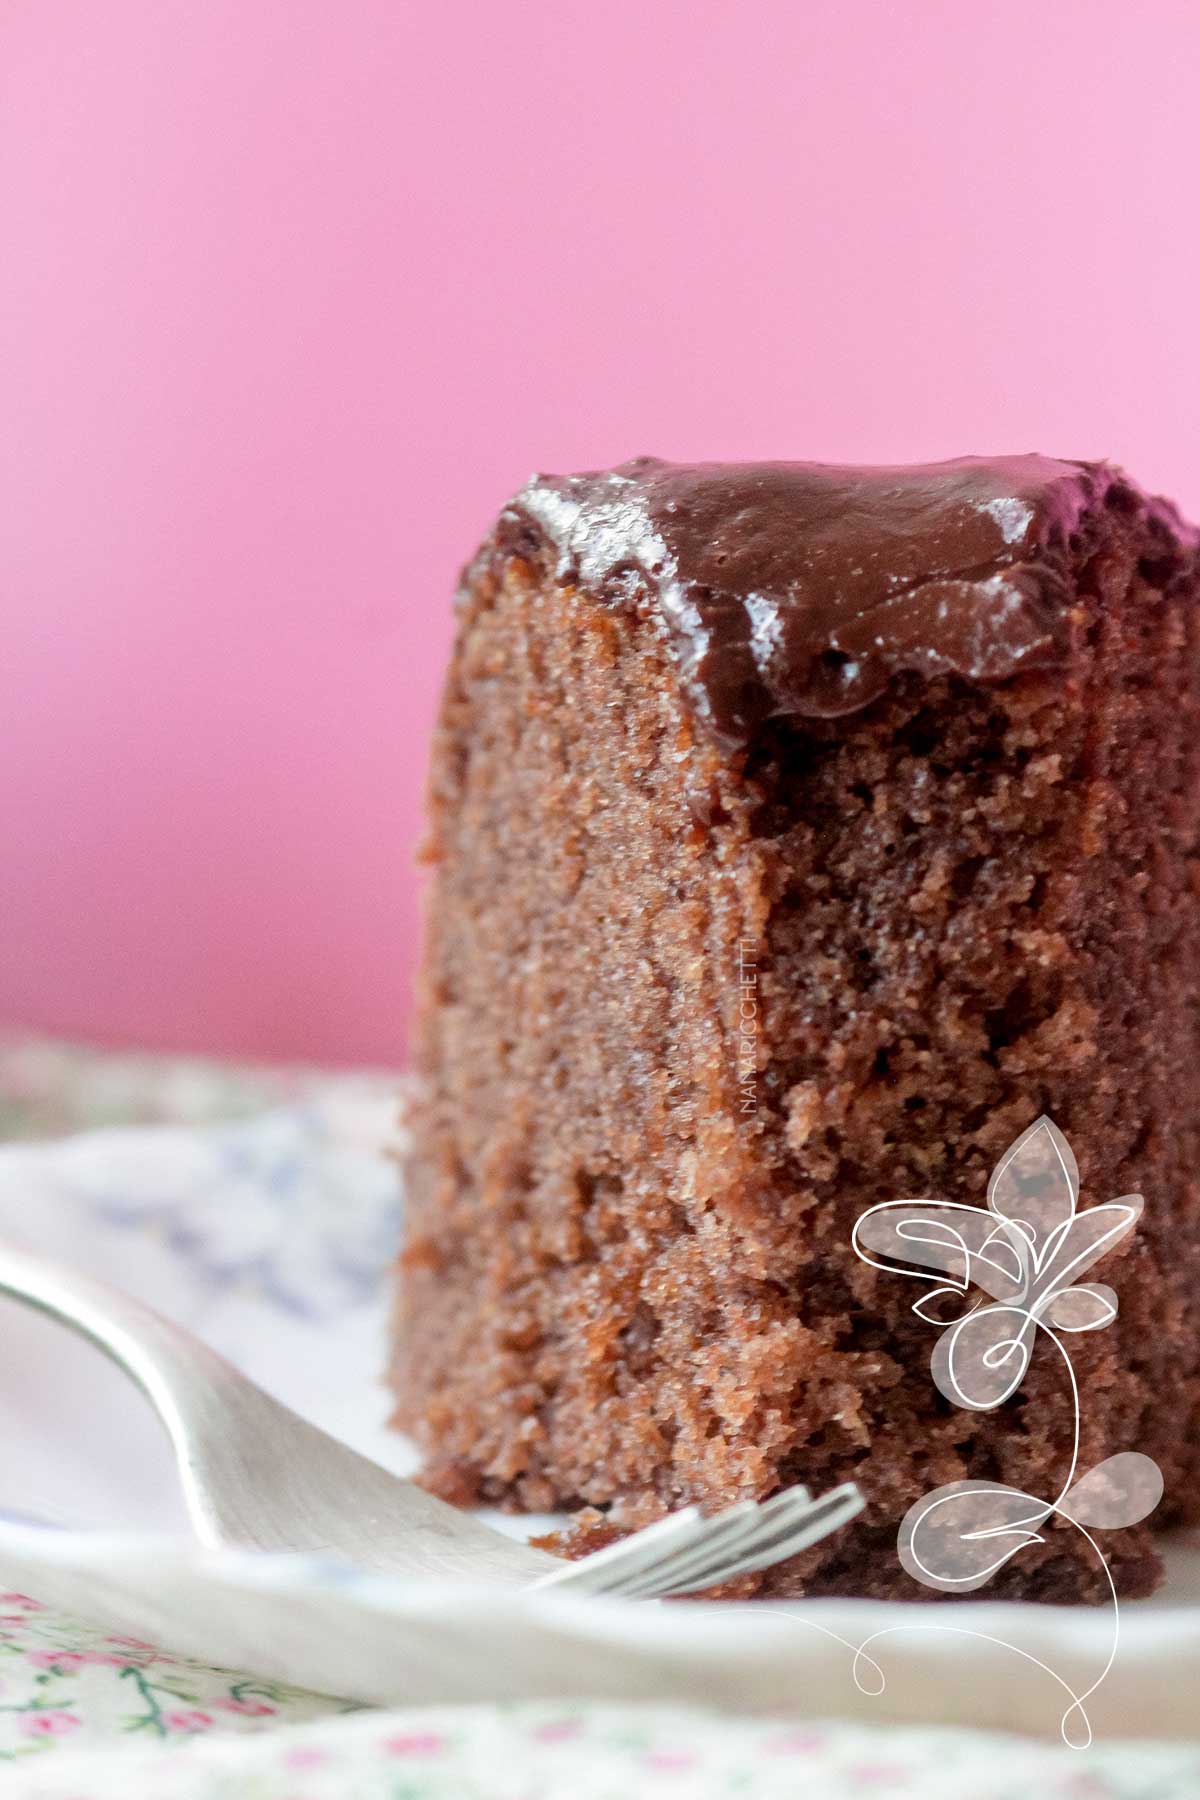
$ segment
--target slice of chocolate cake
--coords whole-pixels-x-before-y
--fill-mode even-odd
[[[416,1046],[417,1089],[394,1363],[398,1422],[417,1437],[441,1493],[528,1508],[597,1506],[625,1527],[677,1506],[857,1479],[870,1499],[864,1520],[766,1579],[772,1591],[924,1594],[899,1568],[894,1537],[905,1508],[940,1483],[978,1476],[1053,1497],[1070,1460],[1073,1411],[1061,1361],[1036,1357],[1017,1397],[992,1413],[956,1411],[930,1382],[930,1329],[911,1315],[912,1292],[854,1256],[854,1222],[870,1204],[918,1196],[982,1204],[995,1159],[1040,1113],[1052,1116],[1076,1150],[1086,1202],[1142,1191],[1144,1218],[1118,1268],[1118,1323],[1072,1345],[1083,1402],[1081,1467],[1134,1447],[1158,1459],[1167,1483],[1157,1523],[1200,1517],[1200,695],[1198,535],[1110,466],[1028,456],[876,470],[793,464],[673,466],[643,458],[606,473],[533,480],[505,511],[463,580],[457,640],[433,754],[430,909]],[[1081,1533],[1052,1527],[987,1592],[1087,1599],[1107,1590]],[[1104,1539],[1119,1586],[1144,1590],[1157,1567],[1145,1527]]]

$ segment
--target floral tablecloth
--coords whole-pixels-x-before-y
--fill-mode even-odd
[[[60,1800],[331,1800],[331,1796],[408,1800],[625,1799],[630,1796],[771,1797],[913,1796],[1013,1800],[1034,1794],[1071,1800],[1172,1800],[1200,1793],[1200,1745],[1102,1743],[1083,1753],[1045,1742],[975,1732],[737,1717],[706,1709],[587,1702],[373,1710],[280,1685],[253,1671],[204,1666],[47,1606],[35,1593],[0,1591],[0,1794]],[[203,1148],[210,1213],[184,1217],[158,1189],[153,1204],[128,1180],[117,1195],[96,1191],[121,1231],[183,1245],[234,1307],[239,1282],[271,1280],[282,1307],[314,1289],[301,1243],[287,1267],[263,1260],[253,1217],[237,1203],[241,1138],[219,1123],[275,1107],[279,1128],[258,1133],[256,1154],[278,1159],[280,1193],[301,1192],[309,1214],[320,1211],[322,1138],[310,1121],[324,1109],[350,1117],[384,1117],[396,1080],[381,1074],[323,1076],[306,1071],[238,1070],[191,1060],[117,1056],[13,1037],[0,1040],[0,1137],[18,1140],[105,1125],[182,1120]],[[371,1270],[376,1227],[369,1209],[354,1223],[362,1256],[345,1260],[321,1294],[332,1306]],[[212,1169],[226,1182],[241,1238],[237,1256],[212,1204]],[[0,1506],[9,1506],[27,1470],[5,1464],[0,1442]],[[316,1172],[292,1169],[298,1144],[309,1145]],[[384,1209],[387,1184],[372,1175],[365,1185]],[[128,1155],[131,1138],[125,1132],[112,1156]],[[0,1341],[0,1397],[6,1362]]]

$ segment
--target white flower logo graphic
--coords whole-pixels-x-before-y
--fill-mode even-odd
[[[1147,1517],[1162,1496],[1162,1477],[1154,1461],[1138,1452],[1118,1452],[1079,1476],[1080,1406],[1076,1378],[1064,1338],[1107,1326],[1117,1316],[1118,1298],[1110,1287],[1078,1279],[1132,1231],[1142,1211],[1142,1196],[1132,1195],[1079,1211],[1079,1171],[1067,1140],[1049,1118],[1041,1117],[1012,1144],[991,1176],[985,1208],[928,1200],[887,1202],[861,1215],[852,1238],[858,1256],[875,1268],[929,1284],[912,1311],[941,1330],[930,1361],[935,1384],[952,1404],[970,1411],[991,1411],[1012,1397],[1025,1376],[1039,1333],[1056,1349],[1070,1382],[1075,1428],[1069,1467],[1057,1498],[1045,1499],[993,1481],[961,1480],[938,1488],[911,1506],[898,1531],[898,1555],[908,1573],[926,1585],[957,1594],[980,1588],[1021,1549],[1044,1541],[1040,1528],[1056,1514],[1088,1538],[1109,1588],[1114,1610],[1112,1650],[1098,1681],[1074,1699],[1062,1722],[1067,1742],[1091,1740],[1083,1703],[1112,1667],[1118,1640],[1117,1596],[1108,1563],[1089,1530],[1128,1527]]]
[[[970,1410],[990,1410],[1011,1397],[1025,1375],[1038,1327],[1071,1333],[1100,1329],[1117,1316],[1117,1296],[1107,1285],[1076,1285],[1077,1279],[1132,1229],[1142,1210],[1142,1197],[1134,1194],[1078,1213],[1079,1171],[1067,1140],[1048,1118],[1040,1118],[1007,1150],[989,1181],[986,1208],[927,1200],[888,1202],[866,1211],[855,1226],[854,1247],[861,1258],[875,1267],[935,1284],[912,1308],[924,1321],[946,1327],[931,1357],[934,1382],[952,1403]],[[953,1318],[939,1314],[946,1302],[969,1300],[972,1287],[990,1296],[989,1305],[977,1298]],[[939,1273],[940,1279],[913,1270],[914,1262]]]

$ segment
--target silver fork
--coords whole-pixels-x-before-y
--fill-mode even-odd
[[[348,1448],[270,1397],[210,1348],[153,1310],[101,1282],[0,1241],[0,1292],[54,1317],[99,1347],[141,1387],[165,1426],[174,1451],[189,1517],[198,1540],[209,1546],[336,1556],[360,1567],[396,1575],[467,1578],[492,1584],[653,1597],[701,1590],[795,1555],[853,1518],[863,1507],[862,1495],[848,1483],[813,1501],[805,1487],[792,1487],[761,1503],[747,1500],[710,1516],[691,1506],[576,1562],[566,1562],[502,1534]]]

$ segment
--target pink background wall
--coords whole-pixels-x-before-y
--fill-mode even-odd
[[[8,0],[0,5],[0,606],[0,1019],[112,1039],[349,1059],[400,1055],[417,894],[409,863],[453,576],[494,508],[532,467],[586,466],[636,453],[901,460],[996,448],[1114,456],[1200,513],[1200,239],[1195,222],[1200,140],[1200,16],[1193,0],[770,1],[538,0],[533,4],[332,0]]]

